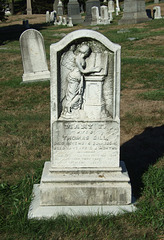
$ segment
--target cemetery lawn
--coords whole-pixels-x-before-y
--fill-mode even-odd
[[[121,144],[120,157],[126,164],[130,177],[138,211],[117,216],[105,215],[70,218],[62,215],[55,220],[41,221],[27,220],[28,209],[31,201],[31,194],[34,182],[39,184],[44,162],[50,160],[50,89],[49,82],[21,84],[23,71],[19,42],[19,37],[23,29],[21,25],[22,17],[18,16],[10,17],[7,23],[0,23],[0,83],[1,87],[0,94],[1,115],[0,136],[0,148],[1,152],[0,163],[0,239],[18,239],[22,240],[43,239],[50,239],[73,240],[77,239],[108,240],[117,240],[128,239],[133,240],[152,239],[163,240],[164,236],[163,226],[164,202],[164,82],[164,19],[152,21],[135,25],[125,25],[119,26],[117,23],[120,16],[114,16],[113,24],[99,27],[98,31],[106,36],[113,42],[120,44],[122,48],[121,71]],[[35,14],[30,26],[39,30],[43,34],[48,60],[50,55],[49,48],[50,44],[60,40],[63,35],[75,30],[85,28],[81,25],[70,28],[43,24],[44,18],[40,15],[39,20]],[[164,3],[160,3],[163,15]]]

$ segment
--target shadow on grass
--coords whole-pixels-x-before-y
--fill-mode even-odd
[[[139,135],[137,135],[127,142],[122,145],[121,148],[120,155],[121,161],[124,161],[126,165],[131,181],[133,191],[133,195],[137,198],[141,195],[141,191],[143,186],[142,183],[142,176],[148,169],[149,165],[154,164],[157,160],[158,159],[164,155],[164,125],[161,125],[161,126],[153,128],[154,127],[149,127],[145,129],[143,133]]]
[[[19,38],[23,31],[27,30],[23,25],[22,23],[22,25],[18,24],[9,26],[1,27],[0,28],[0,45],[4,45],[7,42],[19,40]],[[45,29],[47,25],[45,24],[47,23],[43,23],[41,24],[30,24],[30,29],[32,28],[38,30]]]

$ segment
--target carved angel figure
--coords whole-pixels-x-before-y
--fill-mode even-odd
[[[70,113],[74,110],[78,110],[81,109],[83,95],[84,87],[84,83],[83,85],[84,79],[84,74],[87,74],[95,72],[98,72],[102,69],[95,67],[91,69],[89,69],[86,65],[86,61],[85,59],[90,56],[91,51],[90,47],[86,44],[84,44],[79,47],[77,51],[79,53],[75,54],[74,52],[75,48],[74,44],[72,47],[68,52],[69,52],[67,60],[67,69],[70,69],[67,75],[67,87],[65,95],[65,102],[63,108],[62,115],[64,115],[68,113]]]

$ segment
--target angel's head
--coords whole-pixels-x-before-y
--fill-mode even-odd
[[[88,57],[90,54],[91,50],[89,46],[85,44],[83,45],[79,48],[79,51],[82,55],[83,53],[84,58]]]

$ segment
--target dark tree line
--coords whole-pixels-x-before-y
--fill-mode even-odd
[[[0,0],[0,21],[6,20],[5,19],[5,12],[6,0]]]

